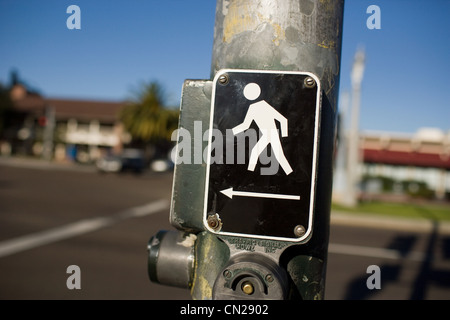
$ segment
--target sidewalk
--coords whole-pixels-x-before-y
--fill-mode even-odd
[[[433,220],[413,218],[389,217],[384,215],[380,215],[364,213],[350,213],[339,211],[332,211],[330,217],[330,223],[336,225],[343,225],[364,227],[388,229],[403,231],[422,232],[429,233],[433,231],[434,225]],[[450,235],[450,222],[446,221],[439,221],[437,225],[437,230],[439,234]]]
[[[0,156],[0,165],[3,165],[13,167],[34,169],[47,170],[63,170],[68,171],[91,172],[96,172],[95,166],[91,165],[84,165],[76,163],[70,162],[58,162],[45,160],[41,159],[21,157],[16,157]]]

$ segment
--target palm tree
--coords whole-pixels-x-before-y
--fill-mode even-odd
[[[178,126],[179,110],[167,109],[164,106],[164,97],[162,88],[158,82],[151,82],[143,85],[134,100],[129,103],[120,111],[119,118],[122,122],[125,128],[131,135],[134,141],[158,143],[162,141],[170,141],[172,133]]]

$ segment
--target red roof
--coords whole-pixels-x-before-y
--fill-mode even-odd
[[[88,121],[94,119],[103,122],[115,122],[118,118],[118,111],[126,104],[123,102],[108,102],[100,101],[78,100],[47,99],[46,100],[46,104],[54,108],[56,119],[65,120],[72,118]]]
[[[382,150],[364,149],[363,152],[364,163],[381,163],[385,164],[409,166],[428,167],[442,168],[446,169],[450,169],[450,154],[425,153],[419,152],[408,152],[398,151]]]
[[[57,120],[67,120],[71,118],[74,118],[80,121],[84,121],[97,120],[101,122],[114,123],[118,118],[118,112],[125,104],[125,102],[99,101],[91,100],[79,100],[57,99],[45,99],[36,95],[28,95],[22,99],[15,101],[14,105],[17,110],[42,114],[45,112],[45,106],[53,107],[55,112],[55,116]]]

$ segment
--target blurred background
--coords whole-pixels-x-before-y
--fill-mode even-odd
[[[0,299],[190,299],[189,291],[150,284],[147,276],[146,243],[160,229],[170,229],[168,218],[173,174],[172,133],[177,128],[182,84],[185,79],[210,79],[216,1],[121,1],[48,1],[0,0],[0,270]],[[418,0],[347,0],[345,4],[340,82],[339,116],[326,295],[328,299],[450,299],[450,107],[447,99],[450,49],[450,2],[445,0],[422,1]],[[68,290],[66,267],[75,264],[81,268],[82,290]],[[369,290],[366,285],[369,265],[381,266],[382,285],[381,290]],[[66,10],[72,3],[80,7],[78,28],[68,28],[74,13]],[[368,9],[372,4],[379,8],[377,20]]]

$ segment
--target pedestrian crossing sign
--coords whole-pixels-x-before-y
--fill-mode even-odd
[[[320,129],[321,101],[320,81],[316,75],[308,72],[296,72],[257,70],[234,70],[228,69],[219,71],[213,81],[209,128],[207,133],[208,147],[205,154],[206,174],[203,220],[207,230],[220,235],[236,236],[297,242],[306,242],[311,236],[313,219]]]

